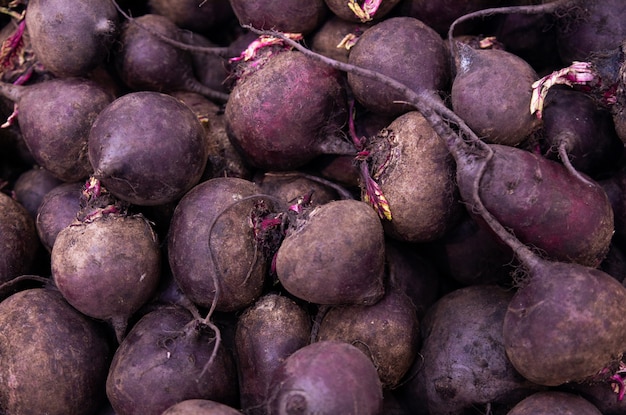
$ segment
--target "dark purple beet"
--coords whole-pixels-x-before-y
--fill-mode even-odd
[[[332,341],[322,341],[303,347],[288,357],[276,371],[272,381],[271,394],[267,404],[267,415],[341,414],[346,415],[377,415],[381,413],[383,402],[382,387],[373,363],[363,352],[348,343]]]
[[[270,384],[273,374],[286,358],[299,349],[309,344],[311,329],[311,318],[304,308],[289,298],[275,293],[268,293],[262,297],[239,317],[236,328],[235,339],[236,354],[241,396],[241,409],[248,414],[264,414],[263,406],[273,393]]]
[[[229,0],[216,0],[203,2],[196,0],[148,0],[147,2],[150,12],[168,17],[174,23],[179,27],[193,32],[204,33],[227,21],[234,16]]]
[[[6,249],[1,249],[0,258],[0,283],[6,282],[29,271],[33,265],[34,260],[39,246],[34,220],[23,206],[14,199],[4,193],[0,192],[0,236]]]
[[[416,92],[429,91],[436,93],[447,88],[450,74],[446,49],[442,38],[432,29],[417,19],[404,16],[385,19],[366,30],[359,38],[358,42],[351,48],[348,63],[382,73],[401,82]],[[409,110],[409,105],[393,103],[397,101],[403,102],[404,97],[395,90],[379,82],[348,72],[348,83],[358,101],[365,107],[375,112],[398,115]]]
[[[37,211],[45,195],[55,187],[64,182],[55,177],[47,170],[37,166],[23,172],[16,180],[13,189],[15,199],[23,205],[34,219],[37,215]]]
[[[165,16],[154,14],[146,14],[128,21],[123,25],[120,40],[120,48],[114,54],[115,67],[120,78],[131,89],[137,91],[147,90],[163,92],[182,90],[200,93],[213,100],[225,102],[229,95],[214,90],[204,85],[194,75],[192,57],[188,51],[166,42],[152,32],[171,40],[184,43],[183,31]]]
[[[37,164],[51,172],[54,176],[64,181],[74,181],[86,179],[92,171],[87,154],[87,145],[90,128],[100,112],[113,101],[113,97],[105,88],[93,81],[80,78],[59,78],[24,86],[0,83],[0,93],[15,102],[18,110],[17,118],[23,138]]]
[[[226,126],[230,139],[252,166],[266,170],[285,170],[299,168],[323,153],[356,153],[351,144],[343,138],[342,128],[346,122],[347,112],[345,91],[338,71],[313,61],[297,51],[289,51],[270,56],[265,64],[252,73],[240,78],[232,91],[225,108]]]
[[[169,95],[152,91],[141,91],[124,95],[110,104],[99,114],[90,131],[89,138],[89,159],[93,168],[95,177],[116,197],[137,205],[159,205],[177,200],[199,181],[205,168],[208,156],[205,131],[196,114],[186,105],[179,100]]]
[[[607,415],[607,413],[601,411],[590,402],[577,394],[559,391],[541,391],[533,394],[520,401],[509,411],[507,415],[566,415],[574,413],[578,415]]]
[[[80,199],[83,186],[83,182],[72,182],[59,185],[47,193],[44,197],[38,210],[36,218],[36,224],[37,232],[42,243],[47,250],[51,251],[57,236],[60,231],[74,222],[81,208]]]
[[[70,306],[55,289],[32,288],[24,290],[12,295],[0,303],[0,354],[2,361],[0,368],[0,407],[3,413],[12,414],[87,415],[94,414],[104,399],[104,386],[112,352],[109,338],[105,335],[102,327]]]
[[[134,415],[159,414],[178,402],[189,399],[208,399],[229,405],[235,405],[238,398],[238,390],[236,370],[231,352],[221,345],[218,349],[210,365],[208,365],[214,351],[215,339],[213,332],[193,317],[190,312],[180,307],[170,306],[156,309],[143,316],[134,326],[115,352],[109,371],[106,388],[108,398],[117,415]]]
[[[319,26],[328,13],[328,10],[324,0],[311,0],[304,3],[299,0],[265,0],[252,2],[245,0],[231,0],[231,5],[235,14],[241,25],[250,25],[255,28],[260,29],[275,30],[290,33],[307,33],[311,32]]]

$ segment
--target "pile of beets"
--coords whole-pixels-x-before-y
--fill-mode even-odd
[[[253,0],[4,0],[0,8],[0,414],[95,415],[537,415],[546,414],[615,415],[626,413],[626,104],[626,3],[622,0]]]

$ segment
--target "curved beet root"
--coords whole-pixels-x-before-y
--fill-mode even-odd
[[[339,72],[313,61],[297,51],[286,51],[271,56],[265,64],[250,74],[238,80],[225,107],[226,128],[233,145],[238,148],[252,166],[266,170],[286,170],[300,167],[322,154],[356,154],[353,145],[343,138],[342,128],[346,121],[347,114],[346,95]]]
[[[87,152],[87,148],[90,128],[100,112],[113,101],[113,96],[101,85],[91,80],[79,78],[60,78],[27,85],[17,85],[0,83],[0,94],[15,102],[17,118],[22,136],[36,163],[51,172],[55,177],[68,182],[86,179],[92,171]]]
[[[192,57],[187,50],[163,40],[167,39],[185,44],[181,29],[165,16],[154,14],[146,14],[128,21],[123,25],[120,39],[121,45],[114,55],[115,67],[120,78],[128,87],[136,91],[146,90],[164,92],[183,90],[199,93],[210,99],[222,102],[228,100],[228,94],[213,90],[200,82],[194,74]]]
[[[297,220],[293,229],[287,232],[276,254],[276,272],[278,279],[284,288],[296,297],[312,303],[330,305],[360,304],[365,305],[376,303],[383,295],[384,255],[385,249],[384,234],[380,220],[376,214],[366,203],[355,200],[338,200],[315,207],[301,221]]]
[[[173,274],[182,291],[198,306],[208,308],[214,304],[218,311],[229,311],[240,310],[253,303],[262,293],[269,262],[258,232],[272,228],[269,223],[263,224],[263,216],[269,214],[274,207],[274,202],[261,194],[260,188],[252,182],[237,178],[213,178],[197,185],[180,200],[174,212],[170,225],[167,243],[169,264]]]
[[[379,22],[364,32],[350,51],[348,63],[386,75],[400,82],[417,93],[424,91],[436,92],[447,88],[450,76],[447,53],[443,40],[435,31],[420,21],[410,17],[392,17]],[[403,103],[406,98],[396,90],[377,81],[349,72],[347,79],[354,96],[365,108],[377,113],[399,115],[413,108]]]
[[[382,299],[375,304],[371,305],[340,306],[331,308],[325,314],[319,326],[318,341],[341,341],[354,345],[373,361],[384,388],[391,389],[397,388],[410,368],[417,356],[419,341],[419,326],[416,309],[408,295],[398,289],[391,289],[386,292]]]
[[[35,223],[33,219],[24,207],[5,193],[0,192],[0,232],[1,238],[6,247],[0,254],[0,283],[6,282],[29,271],[34,264],[33,264],[39,245]]]
[[[33,50],[41,64],[49,71],[58,77],[85,76],[105,60],[112,45],[117,36],[118,26],[118,17],[117,12],[111,1],[98,1],[34,0],[28,2],[25,20]]]
[[[272,382],[271,395],[267,405],[267,414],[272,415],[299,415],[312,414],[329,415],[333,414],[356,415],[376,415],[381,413],[383,403],[382,388],[375,367],[365,354],[354,346],[344,342],[322,341],[303,347],[288,357],[275,373]]]
[[[273,293],[268,293],[247,309],[239,318],[237,322],[235,336],[236,359],[239,372],[239,379],[241,407],[246,414],[265,414],[264,405],[273,392],[270,388],[270,382],[274,373],[286,358],[299,349],[309,344],[311,329],[311,319],[305,309],[289,298]]]
[[[208,156],[205,132],[195,113],[186,105],[172,96],[152,91],[141,91],[126,94],[112,102],[98,116],[94,122],[89,135],[89,159],[94,171],[94,175],[116,197],[137,205],[160,205],[177,200],[186,192],[198,183],[205,168]]]
[[[5,414],[92,415],[104,399],[104,387],[112,350],[102,327],[70,306],[55,289],[34,288],[18,292],[0,303],[0,354],[2,362],[0,366],[0,408]]]
[[[215,338],[212,331],[192,316],[190,312],[181,307],[170,306],[158,308],[146,314],[136,323],[115,352],[107,377],[106,392],[110,402],[117,415],[131,415],[160,414],[176,403],[189,399],[209,399],[228,405],[234,405],[237,401],[237,375],[232,356],[229,351],[222,346],[215,349]]]
[[[311,32],[319,26],[327,15],[328,9],[324,0],[311,0],[304,3],[299,0],[264,0],[252,2],[245,0],[231,0],[230,2],[234,12],[239,21],[242,26],[250,25],[257,28],[273,29],[289,33],[300,33],[305,34]]]
[[[156,235],[148,221],[142,215],[129,215],[121,211],[117,204],[106,204],[99,206],[100,200],[105,200],[106,192],[100,189],[98,181],[90,181],[84,192],[89,193],[87,206],[80,211],[79,218],[58,233],[51,252],[51,263],[52,275],[56,285],[63,296],[71,305],[88,316],[110,322],[115,330],[118,340],[124,337],[128,320],[135,312],[151,298],[157,287],[160,275],[161,254]]]

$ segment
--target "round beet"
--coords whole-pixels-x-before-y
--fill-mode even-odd
[[[252,306],[247,309],[238,319],[235,334],[235,344],[241,396],[241,408],[248,414],[262,415],[264,404],[273,392],[270,388],[270,384],[273,374],[286,358],[299,349],[309,344],[311,329],[311,319],[305,309],[289,298],[273,293],[269,293],[262,297]]]
[[[286,170],[300,167],[322,154],[338,152],[343,153],[355,153],[354,148],[343,137],[342,128],[346,121],[347,114],[345,90],[341,81],[341,75],[338,71],[316,62],[296,51],[286,51],[271,56],[265,64],[255,71],[238,80],[226,105],[225,116],[227,131],[231,140],[252,166],[266,170]]]
[[[6,282],[20,275],[27,273],[32,267],[39,245],[35,223],[33,219],[25,208],[14,199],[4,193],[0,192],[0,238],[5,248],[0,251],[0,283]]]
[[[137,322],[117,349],[110,366],[106,384],[106,392],[110,402],[117,415],[133,415],[160,414],[176,403],[190,399],[209,399],[228,405],[235,405],[238,397],[237,376],[232,355],[223,345],[218,347],[214,356],[215,338],[213,332],[192,316],[190,312],[181,307],[165,306],[154,310],[146,314]]]
[[[539,121],[529,110],[532,92],[531,86],[538,77],[535,71],[526,61],[507,51],[496,49],[475,49],[463,43],[456,43],[455,48],[456,72],[451,91],[451,102],[454,112],[459,115],[476,134],[487,142],[515,146],[527,139],[539,126]]]
[[[381,413],[383,404],[382,387],[376,369],[370,359],[354,346],[344,342],[322,341],[303,347],[285,359],[274,375],[271,388],[272,392],[267,404],[267,414],[272,415],[299,415],[312,414],[329,415],[333,414],[354,415],[376,415]]]
[[[332,340],[345,342],[355,346],[371,359],[376,368],[383,386],[389,389],[397,388],[418,355],[419,325],[416,309],[409,296],[399,289],[391,289],[386,292],[382,299],[375,304],[367,306],[340,306],[332,308],[325,314],[319,328],[318,341]]]
[[[117,213],[115,204],[93,210],[84,216],[85,210],[81,211],[81,217],[58,233],[51,252],[51,263],[52,275],[59,290],[70,304],[83,313],[91,317],[108,321],[113,325],[119,341],[125,335],[128,318],[151,298],[157,287],[160,275],[161,253],[157,238],[150,224],[143,216]]]
[[[35,161],[61,180],[69,182],[87,178],[92,171],[87,152],[87,148],[90,128],[100,112],[113,101],[113,96],[101,85],[93,81],[80,78],[64,78],[50,80],[24,86],[0,83],[0,93],[12,100],[17,106],[17,118],[22,136]]]
[[[366,30],[351,49],[348,63],[381,73],[397,80],[416,92],[429,91],[436,92],[447,88],[450,75],[447,53],[443,40],[435,31],[417,19],[404,16],[385,19]],[[376,81],[350,73],[346,76],[356,99],[366,108],[379,113],[398,115],[409,110],[409,105],[397,103],[406,101],[404,96],[388,86]]]
[[[17,292],[0,303],[0,377],[0,411],[6,414],[93,415],[103,402],[105,381],[112,351],[101,327],[69,305],[56,290],[35,288]]]
[[[60,231],[74,222],[81,208],[80,200],[83,187],[83,182],[73,182],[71,183],[64,183],[49,191],[44,197],[38,210],[35,223],[38,235],[43,245],[49,252],[51,251],[57,236]]]
[[[196,0],[148,0],[148,6],[151,12],[160,15],[166,16],[179,27],[195,32],[204,33],[233,17],[233,12],[229,0],[216,0],[203,2]]]
[[[263,212],[258,203],[269,203],[268,208],[272,206],[253,182],[237,178],[223,177],[208,180],[197,185],[180,200],[174,212],[170,225],[167,243],[169,264],[173,274],[182,291],[198,306],[209,308],[215,300],[217,311],[232,311],[241,309],[253,303],[262,293],[269,262],[255,234],[255,229],[252,224],[254,215],[262,216]]]
[[[364,305],[376,303],[384,294],[383,282],[385,253],[384,234],[380,220],[375,212],[364,202],[349,199],[329,202],[316,207],[301,221],[296,221],[295,227],[287,233],[276,254],[276,272],[279,280],[285,289],[295,296],[312,303],[335,305],[360,304]]]
[[[97,117],[90,131],[88,153],[95,175],[112,194],[121,199],[137,205],[157,205],[175,201],[198,182],[205,168],[208,156],[205,132],[195,113],[186,105],[172,96],[157,92],[141,91],[124,95],[111,103]]]
[[[32,47],[40,63],[49,71],[58,77],[79,76],[85,76],[93,69],[104,61],[108,55],[109,49],[116,38],[118,27],[117,11],[112,2],[108,1],[100,1],[96,2],[87,0],[74,1],[58,0],[34,0],[27,3],[26,24]]]
[[[37,166],[23,172],[17,179],[13,187],[13,191],[15,195],[15,199],[24,206],[34,219],[37,215],[37,211],[44,197],[50,190],[63,183],[60,179],[57,178],[45,169]]]

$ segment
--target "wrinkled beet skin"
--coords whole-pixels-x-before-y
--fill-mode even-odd
[[[181,401],[194,398],[209,399],[233,406],[238,400],[236,371],[231,353],[221,344],[212,366],[200,377],[201,371],[210,358],[213,348],[213,334],[205,328],[200,328],[189,312],[181,307],[164,307],[153,311],[145,315],[137,322],[116,351],[111,364],[107,380],[106,389],[107,395],[117,415],[133,415],[160,414],[171,406]]]
[[[90,415],[94,414],[104,398],[104,386],[112,352],[108,339],[103,333],[103,328],[74,309],[62,298],[58,291],[38,288],[18,292],[0,303],[0,390],[0,412],[7,414]]]
[[[324,341],[313,343],[300,349],[287,358],[277,370],[273,378],[271,390],[273,391],[267,404],[267,415],[343,414],[348,415],[374,415],[381,414],[383,402],[382,389],[375,367],[365,354],[354,346],[344,342]]]
[[[137,205],[160,205],[177,200],[199,181],[205,168],[208,156],[205,132],[195,113],[181,101],[169,95],[148,91],[141,91],[127,94],[115,100],[98,115],[89,133],[89,159],[94,171],[94,176],[100,180],[110,193],[121,199]]]
[[[568,262],[574,262],[593,267],[598,266],[607,254],[613,233],[613,210],[606,194],[600,186],[591,187],[570,175],[562,165],[527,151],[506,146],[491,145],[495,152],[480,182],[479,194],[485,207],[506,227],[512,228],[515,234],[522,242],[541,249],[548,257]],[[515,170],[510,167],[517,166]]]
[[[341,85],[341,76],[338,71],[313,61],[299,52],[293,51],[270,56],[269,60],[255,72],[240,79],[232,91],[225,109],[225,117],[227,132],[234,146],[239,149],[252,166],[268,170],[286,170],[300,167],[326,151],[322,148],[327,141],[341,141],[340,132],[346,120],[347,115],[345,89]]]
[[[532,381],[545,386],[556,386],[568,382],[586,380],[611,364],[626,348],[626,321],[622,318],[626,310],[626,289],[617,280],[601,271],[573,264],[553,263],[542,271],[542,275],[533,275],[529,282],[517,291],[508,306],[503,325],[504,343],[509,359],[521,375]]]

